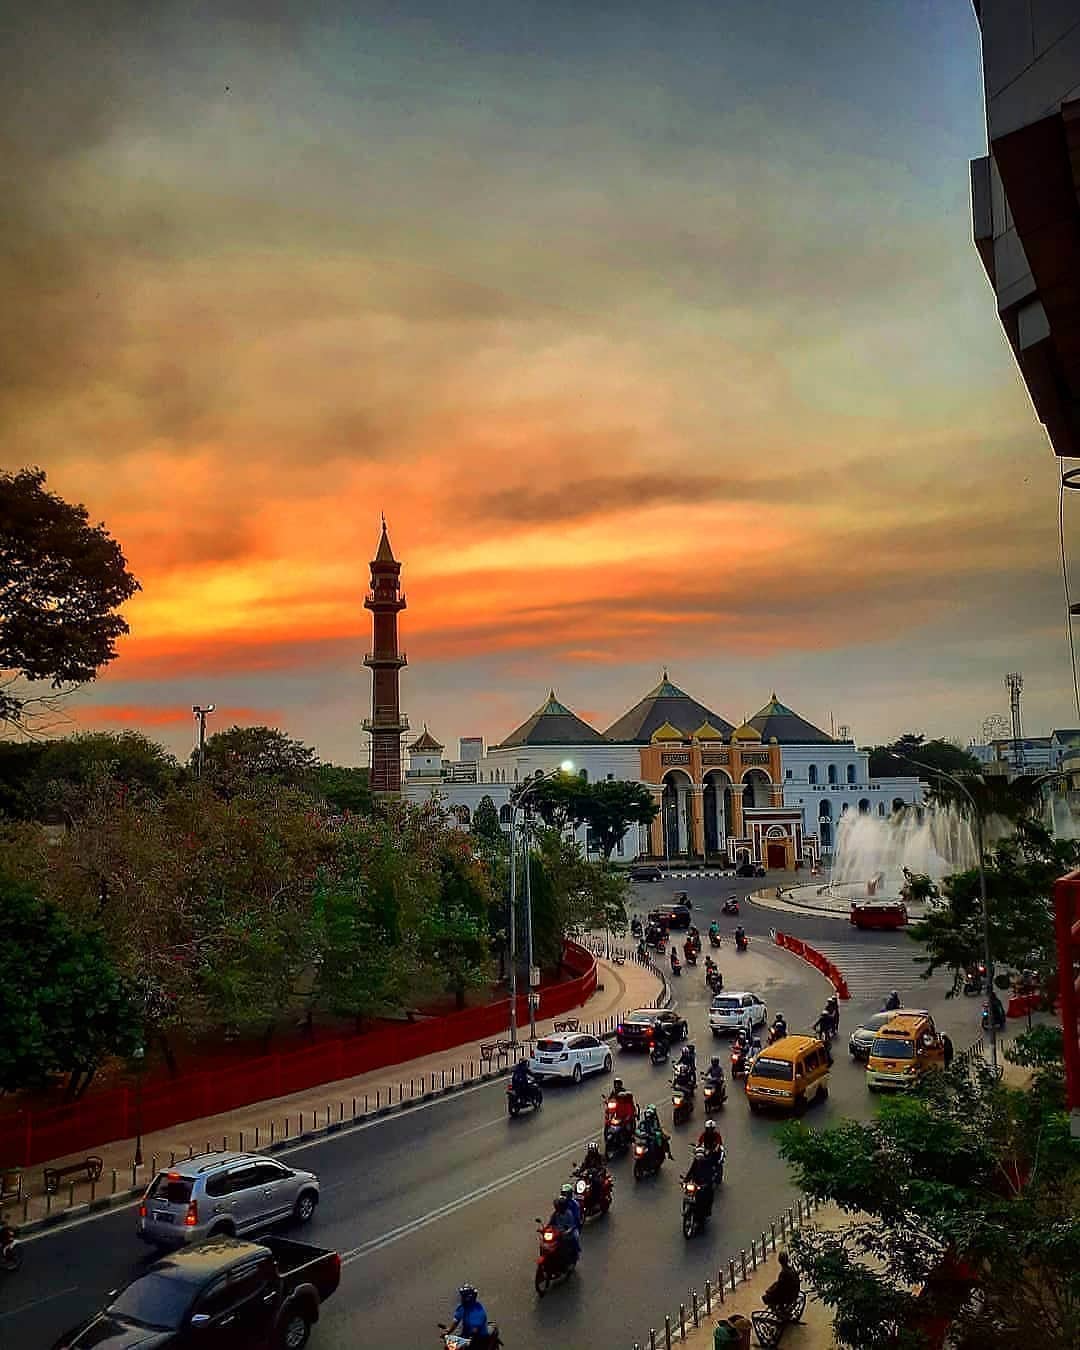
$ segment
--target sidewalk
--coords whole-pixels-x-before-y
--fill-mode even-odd
[[[57,1196],[44,1195],[44,1168],[60,1168],[83,1160],[87,1152],[39,1163],[24,1172],[24,1199],[5,1203],[4,1214],[23,1230],[127,1201],[142,1191],[157,1169],[179,1158],[213,1149],[270,1149],[337,1130],[367,1118],[371,1119],[506,1073],[509,1061],[483,1063],[478,1041],[449,1050],[287,1096],[261,1101],[226,1113],[184,1122],[142,1137],[143,1167],[134,1166],[135,1138],[113,1141],[90,1150],[104,1161],[101,1179],[96,1184],[64,1178]],[[583,1029],[603,1036],[613,1030],[622,1011],[653,1003],[662,989],[661,981],[648,969],[632,962],[617,966],[598,959],[598,988],[585,1005],[560,1017],[536,1022],[538,1037],[552,1033],[555,1022],[579,1017]],[[518,1032],[527,1046],[528,1028]]]
[[[679,1336],[680,1317],[678,1308],[668,1315],[673,1343],[695,1350],[712,1350],[714,1331],[717,1322],[735,1315],[750,1319],[751,1313],[762,1308],[762,1295],[777,1276],[779,1269],[770,1235],[765,1258],[761,1259],[759,1245],[757,1267],[749,1266],[746,1278],[741,1279],[741,1260],[736,1265],[736,1286],[733,1292],[729,1271],[725,1268],[723,1299],[721,1303],[716,1284],[710,1285],[707,1297],[712,1311],[706,1312],[706,1295],[704,1289],[697,1290],[699,1327],[693,1326],[693,1300],[684,1306],[685,1335]],[[787,1327],[782,1336],[782,1350],[836,1350],[831,1313],[807,1290],[806,1308],[801,1322]],[[829,1230],[845,1226],[852,1219],[834,1206],[828,1205],[815,1210],[810,1226]],[[662,1318],[659,1326],[652,1328],[656,1333],[655,1346],[660,1350],[667,1350],[666,1327]],[[650,1339],[647,1332],[644,1338],[617,1350],[650,1350]],[[777,1239],[776,1250],[783,1250],[787,1244]],[[756,1337],[752,1337],[751,1345],[757,1346]]]

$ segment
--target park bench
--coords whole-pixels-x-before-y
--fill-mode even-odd
[[[554,1034],[562,1034],[580,1031],[580,1019],[576,1018],[561,1020],[556,1020],[553,1025]]]
[[[18,1168],[5,1168],[0,1170],[0,1204],[21,1202],[23,1193],[23,1179],[22,1170]]]
[[[786,1326],[800,1322],[806,1305],[806,1293],[801,1291],[793,1303],[781,1307],[762,1309],[751,1313],[751,1323],[759,1344],[763,1350],[774,1350],[779,1344]]]
[[[59,1168],[44,1168],[44,1183],[46,1195],[54,1195],[58,1193],[61,1180],[66,1177],[78,1175],[93,1183],[100,1179],[104,1165],[101,1156],[89,1155],[81,1161]]]
[[[508,1058],[515,1052],[515,1047],[507,1040],[501,1040],[494,1042],[480,1044],[480,1056],[482,1062],[489,1065],[504,1057]]]

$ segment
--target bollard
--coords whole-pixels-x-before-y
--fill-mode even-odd
[[[206,1140],[205,1151],[208,1155],[212,1151],[210,1141]]]
[[[274,1120],[271,1120],[270,1125],[270,1139],[271,1143],[275,1143],[275,1136],[276,1126]]]
[[[73,1181],[69,1183],[69,1191],[68,1208],[74,1208],[74,1195],[75,1183]]]
[[[446,1071],[444,1067],[441,1071],[441,1086],[445,1091],[446,1083]]]
[[[718,1271],[717,1291],[719,1295],[720,1304],[723,1306],[725,1299],[724,1281],[722,1269]]]
[[[189,1160],[194,1157],[193,1149],[193,1145],[189,1144],[188,1147],[188,1158]]]
[[[679,1309],[679,1319],[680,1339],[685,1340],[686,1326],[685,1305],[680,1302]]]
[[[222,1151],[227,1153],[228,1149],[227,1135],[223,1136]]]
[[[669,1315],[665,1315],[665,1350],[671,1350],[672,1340],[671,1320]]]
[[[329,1128],[331,1121],[331,1110],[332,1112],[331,1104],[328,1103],[326,1109],[326,1128]]]
[[[136,1171],[136,1167],[133,1162],[132,1166],[131,1189],[135,1189],[137,1184]]]
[[[794,1208],[789,1206],[788,1213],[788,1228],[789,1236],[794,1233],[795,1225]]]
[[[244,1152],[244,1132],[242,1129],[239,1133],[239,1138],[238,1151]]]
[[[797,1198],[796,1205],[796,1213],[799,1227],[801,1227],[803,1223],[803,1215],[802,1202],[801,1198]]]
[[[766,1254],[767,1250],[766,1243],[766,1235],[763,1231],[761,1235],[761,1256],[762,1264],[765,1264],[766,1260]]]
[[[112,1184],[111,1193],[115,1194],[117,1190],[117,1169],[112,1169]]]
[[[736,1289],[736,1271],[734,1259],[729,1259],[729,1267],[731,1290],[734,1293]]]
[[[711,1315],[711,1281],[706,1277],[705,1286],[705,1306],[706,1316]]]
[[[355,1121],[357,1115],[357,1111],[356,1107],[357,1103],[357,1098],[354,1096],[352,1099],[352,1119]]]
[[[52,1202],[52,1193],[47,1191],[46,1194],[46,1215],[51,1214]]]
[[[364,1098],[364,1115],[368,1114],[369,1110],[369,1098],[367,1093],[365,1093]]]
[[[152,1155],[151,1166],[151,1171],[152,1175],[156,1176],[158,1171],[157,1155]]]
[[[695,1328],[700,1326],[700,1317],[698,1296],[696,1290],[691,1290],[691,1309],[692,1323]]]
[[[255,1140],[254,1147],[256,1151],[259,1151],[260,1145],[260,1128],[257,1124],[255,1128]]]
[[[170,1156],[170,1167],[175,1166],[176,1156],[175,1151],[171,1151]]]
[[[289,1118],[286,1116],[283,1122],[283,1138],[288,1139],[289,1135]]]
[[[650,1350],[657,1350],[656,1333],[655,1329],[650,1329]]]
[[[752,1267],[755,1272],[758,1264],[757,1257],[757,1251],[756,1240],[752,1238],[751,1241],[751,1250]]]
[[[92,1206],[96,1198],[96,1181],[91,1178],[90,1185],[90,1203]]]
[[[376,1110],[380,1110],[381,1100],[381,1090],[377,1087],[376,1094]]]
[[[28,1211],[30,1198],[28,1194],[23,1197],[23,1221],[25,1224],[28,1220]]]
[[[748,1276],[747,1257],[745,1249],[741,1249],[741,1276],[744,1283],[747,1281]]]

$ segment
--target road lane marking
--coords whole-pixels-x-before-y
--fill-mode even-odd
[[[555,1161],[581,1148],[596,1136],[593,1132],[518,1169],[457,1198],[434,1210],[342,1254],[343,1265],[380,1250],[468,1206],[509,1186]]]
[[[0,1313],[0,1320],[16,1316],[45,1303],[78,1291],[79,1286],[71,1286],[61,1290],[30,1301],[4,1312]]]
[[[474,1133],[488,1129],[495,1125],[502,1123],[507,1119],[506,1115],[501,1115],[492,1120],[470,1128],[457,1134],[452,1137],[465,1137]]]

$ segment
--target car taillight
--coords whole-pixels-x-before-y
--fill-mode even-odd
[[[616,1035],[623,1035],[623,1024],[618,1024],[616,1031]]]
[[[336,1273],[339,1275],[342,1267],[342,1259],[340,1253],[335,1251],[333,1254],[333,1261]]]
[[[139,1218],[145,1218],[148,1212],[146,1204],[142,1203],[139,1208]]]
[[[198,1221],[197,1201],[191,1200],[188,1205],[186,1213],[183,1221],[185,1226],[195,1226]]]

